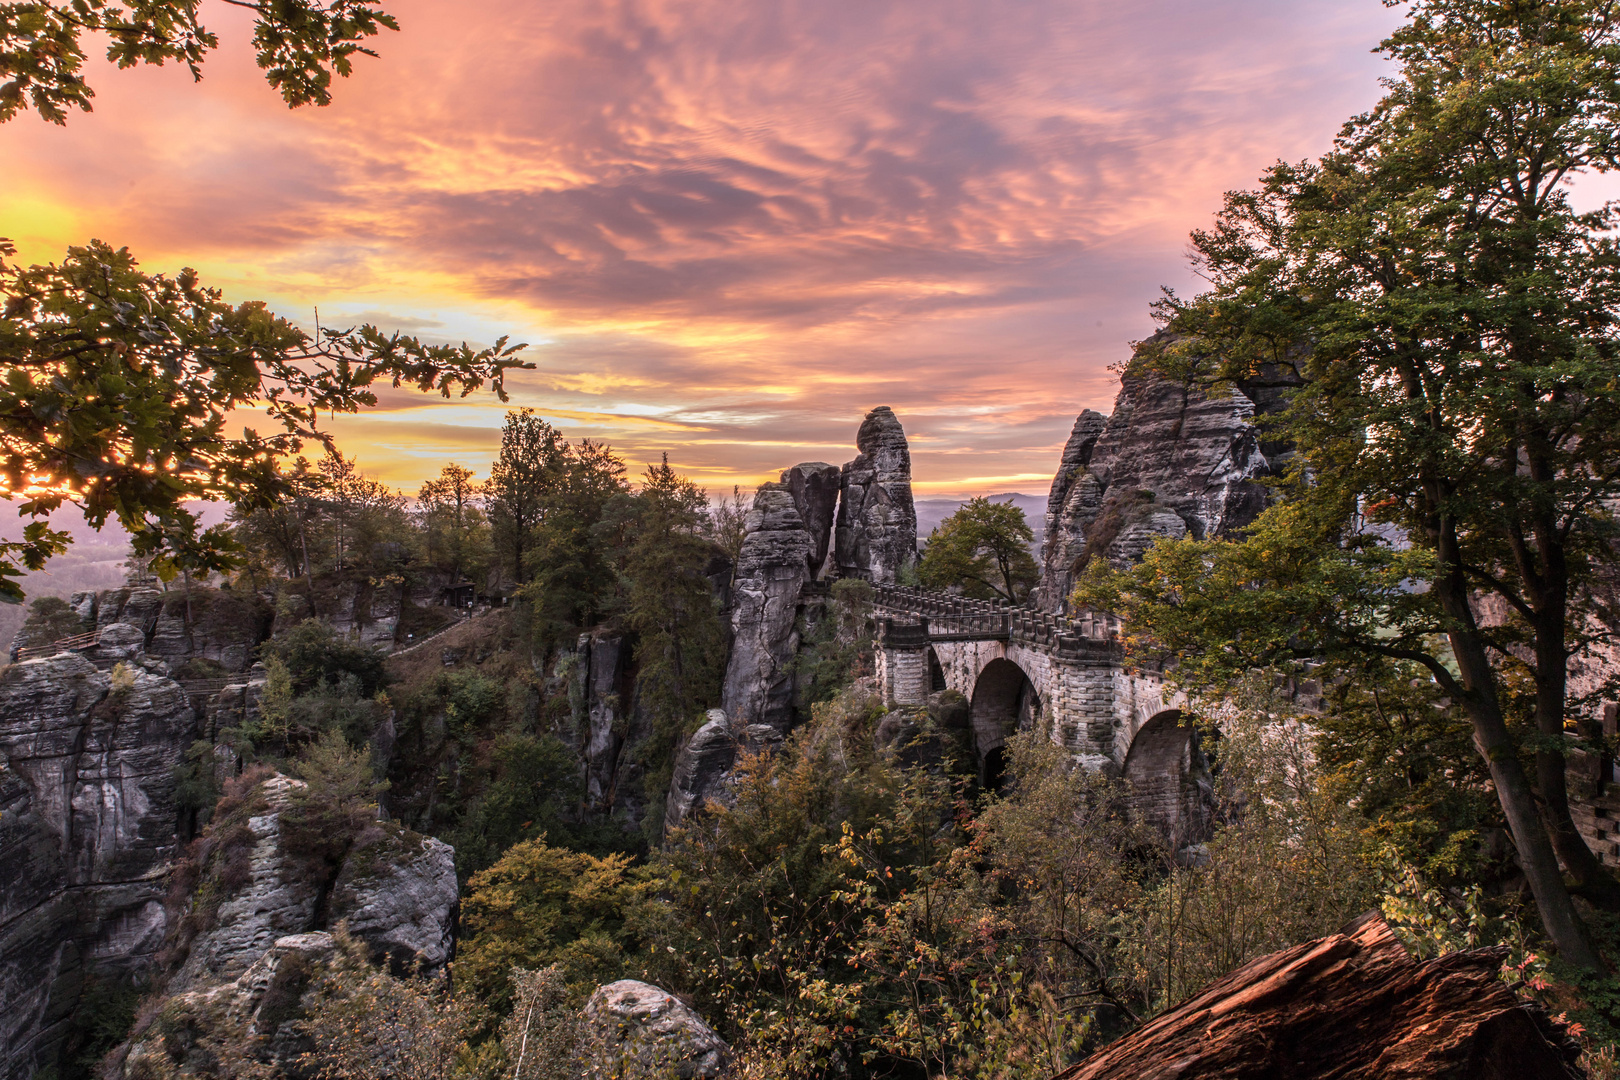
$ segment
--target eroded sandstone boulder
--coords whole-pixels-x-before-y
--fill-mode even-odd
[[[585,1004],[584,1015],[589,1042],[604,1060],[597,1062],[604,1075],[676,1076],[684,1079],[724,1076],[731,1059],[731,1048],[688,1006],[659,987],[633,980],[622,980],[599,987]]]
[[[829,554],[840,494],[842,471],[838,466],[820,462],[797,464],[781,474],[780,481],[791,493],[802,522],[814,545],[809,558],[809,570],[812,580],[819,575]]]
[[[909,447],[900,422],[888,406],[879,406],[868,413],[857,434],[858,456],[843,467],[835,541],[837,567],[842,576],[864,578],[880,584],[893,584],[903,569],[915,562],[917,522],[912,492]]]
[[[1139,1080],[1148,1076],[1189,1080],[1249,1080],[1263,1076],[1295,1080],[1569,1080],[1580,1075],[1572,1065],[1579,1048],[1543,1014],[1521,1002],[1497,976],[1503,950],[1460,952],[1421,962],[1410,957],[1380,916],[1372,913],[1331,936],[1262,957],[1218,980],[1186,1001],[1080,1063],[1057,1074],[1054,1080]]]

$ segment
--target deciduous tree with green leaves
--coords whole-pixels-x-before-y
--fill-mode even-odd
[[[1566,662],[1601,629],[1589,587],[1613,567],[1614,500],[1620,497],[1620,366],[1615,329],[1620,283],[1614,207],[1579,213],[1568,197],[1571,177],[1620,165],[1620,7],[1604,0],[1420,0],[1380,50],[1401,65],[1382,102],[1346,124],[1332,152],[1317,162],[1273,166],[1257,190],[1231,193],[1212,230],[1195,232],[1192,245],[1211,290],[1189,302],[1168,295],[1161,308],[1170,330],[1141,360],[1207,386],[1232,381],[1269,364],[1291,365],[1305,378],[1279,422],[1299,456],[1282,498],[1241,541],[1159,543],[1138,568],[1114,578],[1098,567],[1079,598],[1126,616],[1138,648],[1179,659],[1176,681],[1206,691],[1252,666],[1326,663],[1324,674],[1351,677],[1370,660],[1414,666],[1469,719],[1547,933],[1569,963],[1591,969],[1599,962],[1559,866],[1594,903],[1620,908],[1620,891],[1573,827],[1566,797],[1565,752],[1581,703],[1569,701]]]
[[[1039,578],[1039,571],[1029,550],[1034,536],[1021,509],[1010,503],[995,502],[978,496],[961,507],[934,530],[923,553],[918,570],[923,584],[933,588],[961,588],[966,596],[982,599],[997,598],[1015,603],[1025,599]]]
[[[245,512],[274,505],[290,491],[276,463],[313,439],[331,450],[330,437],[315,424],[320,413],[351,412],[375,404],[374,383],[467,394],[488,383],[504,400],[503,379],[521,348],[503,337],[491,348],[435,346],[369,326],[308,333],[254,301],[232,306],[187,268],[173,278],[142,272],[131,253],[97,240],[69,249],[62,264],[20,266],[14,245],[0,237],[0,494],[31,519],[19,540],[0,540],[0,600],[19,601],[22,569],[39,570],[72,539],[43,519],[66,502],[77,504],[94,529],[114,518],[133,535],[133,548],[167,581],[178,573],[205,574],[235,565],[235,544],[224,528],[202,529],[188,502],[229,501]],[[121,67],[181,61],[200,79],[200,64],[219,39],[199,22],[200,0],[144,0],[140,2],[15,0],[0,7],[0,123],[30,106],[50,122],[65,123],[69,107],[89,111],[92,92],[81,75],[86,34],[106,34],[109,59]],[[329,103],[332,76],[348,76],[365,40],[397,24],[377,0],[225,0],[256,12],[254,43],[260,68],[290,106]],[[268,413],[272,434],[227,435],[226,419],[235,410]]]
[[[107,59],[122,69],[144,64],[184,63],[198,82],[206,53],[218,47],[219,38],[199,21],[200,0],[133,0],[127,4],[102,0],[74,0],[64,3],[24,0],[0,4],[0,85],[0,123],[30,106],[44,119],[64,125],[70,107],[89,112],[94,94],[82,75],[85,35],[105,34]],[[255,13],[254,49],[259,66],[290,107],[329,104],[332,76],[349,76],[354,54],[377,55],[363,43],[384,28],[398,30],[398,24],[378,0],[224,0]]]

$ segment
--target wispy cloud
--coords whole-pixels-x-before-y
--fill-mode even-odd
[[[1145,307],[1163,283],[1189,288],[1184,236],[1270,161],[1321,152],[1344,116],[1374,100],[1379,63],[1367,53],[1395,18],[1376,0],[1038,0],[1006,5],[973,0],[487,0],[474,4],[403,0],[402,24],[327,110],[285,113],[250,65],[238,16],[218,13],[230,44],[198,88],[177,71],[97,72],[97,112],[62,131],[24,120],[0,128],[9,192],[0,192],[0,233],[16,233],[32,258],[91,234],[133,245],[150,266],[196,265],[236,296],[266,296],[297,317],[365,321],[445,340],[525,339],[537,368],[512,379],[512,396],[583,436],[609,439],[639,462],[665,451],[711,485],[757,479],[798,459],[845,457],[861,412],[879,401],[896,407],[913,438],[917,477],[937,491],[1047,475],[1076,411],[1111,403],[1110,365],[1151,328]],[[413,486],[444,457],[486,463],[504,410],[488,396],[446,405],[389,394],[380,416],[339,422],[346,448],[392,481]]]

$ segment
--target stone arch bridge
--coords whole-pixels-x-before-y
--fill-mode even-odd
[[[1003,746],[1009,734],[1046,722],[1054,741],[1072,753],[1082,766],[1120,775],[1132,783],[1139,807],[1161,829],[1190,840],[1201,831],[1207,773],[1196,730],[1181,726],[1178,704],[1156,676],[1125,669],[1117,618],[1090,611],[1071,618],[1030,607],[967,599],[901,586],[873,585],[873,603],[878,625],[877,676],[884,698],[896,704],[922,705],[934,691],[956,690],[970,701],[972,742],[982,784],[994,787],[1003,775]]]

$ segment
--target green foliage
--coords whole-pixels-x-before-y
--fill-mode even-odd
[[[61,3],[26,0],[0,5],[0,80],[0,123],[29,106],[47,120],[64,125],[69,107],[91,112],[92,91],[80,73],[85,59],[81,38],[99,31],[107,34],[107,59],[122,68],[173,61],[184,63],[198,81],[206,54],[218,46],[218,37],[199,22],[199,4],[192,0],[162,0],[125,4],[100,0]],[[362,43],[384,28],[398,30],[398,24],[378,0],[287,0],[242,4],[256,11],[254,46],[258,64],[269,84],[279,90],[289,107],[329,104],[332,75],[349,76],[354,54],[376,55]]]
[[[599,847],[591,830],[582,827],[575,812],[584,795],[577,758],[571,748],[553,736],[505,733],[497,738],[492,755],[492,777],[481,794],[443,835],[455,848],[458,873],[464,879],[496,862],[501,854],[523,840],[549,836],[560,846],[583,851]]]
[[[29,640],[36,645],[44,645],[81,633],[83,629],[79,618],[66,601],[59,597],[40,597],[31,602],[26,629]]]
[[[628,856],[612,855],[600,858],[551,846],[541,837],[515,844],[493,866],[472,876],[462,908],[463,939],[456,967],[458,979],[496,1014],[507,1015],[513,1002],[512,969],[560,966],[575,997],[587,993],[597,985],[621,977],[625,955],[636,947],[636,936],[626,923],[626,914],[642,891],[630,871]]]
[[[818,1075],[837,1054],[852,1069],[868,1050],[862,1035],[880,1022],[879,1007],[863,1001],[863,978],[853,963],[867,910],[853,891],[863,876],[836,848],[848,828],[867,840],[866,855],[886,868],[881,893],[892,898],[906,889],[919,858],[954,835],[949,806],[934,785],[910,786],[901,769],[872,750],[871,729],[882,707],[848,696],[817,708],[817,722],[798,732],[774,755],[745,757],[733,771],[734,806],[722,807],[674,832],[650,866],[665,900],[639,908],[636,923],[644,939],[658,944],[648,961],[659,984],[691,992],[699,1010],[738,1044],[744,1038],[784,1076]]]
[[[354,748],[339,732],[329,731],[307,746],[292,770],[306,785],[292,794],[280,821],[282,849],[328,875],[334,875],[357,838],[378,820],[378,797],[387,787],[387,781],[375,779],[368,751]]]
[[[521,365],[504,339],[488,350],[431,346],[368,326],[309,335],[254,301],[233,307],[188,269],[174,278],[145,274],[128,251],[98,241],[70,249],[63,263],[22,267],[7,261],[15,248],[0,240],[0,361],[7,375],[0,386],[1,486],[22,499],[21,513],[41,519],[71,497],[98,530],[113,516],[130,532],[136,556],[153,557],[160,577],[227,569],[236,562],[235,545],[222,525],[203,530],[187,503],[223,499],[247,510],[274,505],[285,489],[274,463],[295,453],[305,440],[326,440],[316,425],[320,412],[352,412],[375,403],[376,382],[467,393],[489,382],[500,393],[505,370]],[[20,600],[14,578],[65,549],[70,537],[35,520],[20,540],[0,545],[0,590]],[[233,438],[225,433],[228,414],[256,410],[264,411],[277,432]]]
[[[649,801],[648,836],[662,832],[662,796],[667,792],[678,741],[693,730],[705,709],[718,703],[726,643],[713,588],[704,571],[716,548],[703,534],[707,501],[703,491],[673,471],[666,459],[660,465],[648,467],[644,484],[633,500],[621,500],[605,522],[627,540],[618,564],[624,587],[623,624],[636,636],[637,698],[653,719],[653,732],[640,751],[645,767],[645,788]]]
[[[484,578],[492,555],[490,529],[481,505],[482,487],[474,483],[474,473],[452,462],[444,466],[438,478],[425,482],[419,491],[417,513],[427,560],[453,584],[469,578],[476,583]]]
[[[918,569],[921,584],[934,589],[961,589],[966,596],[979,599],[1001,599],[1015,603],[1024,601],[1040,576],[1029,549],[1034,537],[1021,509],[1010,503],[998,503],[979,496],[967,502],[934,530],[924,551]]]
[[[1298,450],[1285,505],[1269,510],[1244,543],[1185,544],[1132,574],[1123,615],[1160,649],[1179,636],[1218,665],[1322,652],[1334,677],[1367,657],[1414,664],[1468,716],[1546,928],[1569,960],[1593,968],[1598,960],[1564,889],[1560,861],[1595,902],[1620,908],[1620,888],[1583,842],[1568,814],[1564,753],[1571,719],[1565,660],[1603,630],[1590,586],[1612,560],[1613,502],[1620,494],[1620,398],[1613,313],[1620,298],[1619,210],[1575,211],[1567,192],[1572,175],[1612,169],[1620,96],[1620,31],[1606,2],[1500,4],[1483,0],[1425,0],[1381,49],[1402,66],[1381,103],[1349,122],[1320,162],[1274,165],[1256,191],[1231,193],[1213,228],[1192,237],[1209,292],[1187,303],[1169,295],[1159,309],[1169,328],[1142,356],[1165,375],[1211,386],[1260,374],[1271,365],[1293,370],[1303,380],[1281,417],[1279,435]],[[1534,790],[1522,764],[1516,718],[1534,728]],[[1481,618],[1480,596],[1502,615]]]
[[[801,712],[808,715],[816,703],[829,701],[848,688],[861,673],[862,659],[870,656],[872,645],[870,618],[873,587],[863,579],[840,579],[833,584],[831,603],[828,608],[803,637],[801,649],[795,660],[798,669],[795,684]]]
[[[285,666],[294,693],[304,693],[324,684],[337,684],[347,675],[357,681],[360,695],[369,697],[386,684],[385,654],[337,634],[327,622],[311,618],[265,643],[262,650],[267,663],[273,657]]]

